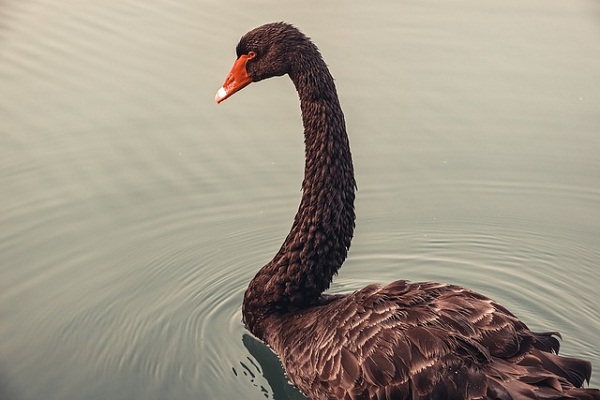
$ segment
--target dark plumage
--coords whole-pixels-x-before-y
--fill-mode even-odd
[[[330,296],[323,294],[345,259],[353,236],[355,184],[351,155],[344,120],[333,80],[316,46],[296,28],[284,23],[272,23],[256,28],[242,37],[236,49],[238,59],[215,99],[220,102],[248,84],[274,76],[289,75],[299,94],[305,135],[306,157],[302,199],[291,230],[275,257],[257,273],[246,291],[243,304],[243,318],[248,329],[278,354],[292,383],[312,399],[557,399],[561,398],[600,399],[599,390],[580,388],[591,376],[591,363],[558,355],[559,345],[556,332],[534,333],[505,308],[485,296],[457,286],[431,282],[412,283],[401,280],[384,286],[372,285],[351,294]]]

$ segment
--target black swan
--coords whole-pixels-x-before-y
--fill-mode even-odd
[[[248,330],[277,353],[291,382],[313,399],[600,399],[600,390],[581,387],[591,377],[591,363],[558,355],[559,345],[556,332],[535,333],[505,308],[485,296],[461,287],[442,283],[395,281],[385,286],[371,285],[348,295],[323,295],[345,259],[353,236],[355,184],[351,154],[343,116],[333,79],[316,46],[296,28],[283,22],[262,25],[244,35],[237,46],[237,59],[215,99],[218,104],[250,83],[276,76],[289,75],[299,95],[304,128],[306,157],[302,199],[291,230],[275,257],[259,271],[249,284],[243,300],[243,320]]]

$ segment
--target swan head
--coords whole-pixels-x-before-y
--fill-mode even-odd
[[[306,44],[313,44],[298,29],[291,25],[283,22],[276,22],[263,25],[248,32],[241,38],[236,48],[237,58],[223,85],[217,92],[215,101],[219,103],[251,83],[272,77],[285,75],[290,72],[293,56],[298,54],[299,48]]]

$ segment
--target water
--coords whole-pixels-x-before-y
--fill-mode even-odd
[[[240,303],[248,280],[275,253],[289,228],[300,197],[303,152],[298,103],[292,85],[285,77],[252,85],[217,107],[212,98],[232,64],[238,38],[252,27],[275,20],[292,21],[316,41],[334,74],[347,120],[358,180],[357,230],[349,258],[330,290],[338,293],[400,278],[445,281],[473,288],[501,302],[536,330],[561,330],[564,353],[592,360],[595,370],[591,384],[600,385],[599,317],[600,203],[600,28],[597,2],[502,1],[337,3],[291,2],[275,7],[273,2],[176,2],[43,0],[5,3],[0,10],[0,269],[0,399],[228,399],[301,398],[287,383],[273,354],[247,334],[241,322]]]

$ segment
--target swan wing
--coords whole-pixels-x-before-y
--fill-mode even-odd
[[[271,340],[271,345],[281,357],[290,380],[312,398],[389,399],[419,398],[460,399],[481,398],[491,394],[496,398],[558,398],[567,389],[580,386],[589,377],[590,371],[581,361],[557,356],[559,343],[554,333],[533,333],[511,313],[487,297],[457,286],[431,282],[412,283],[401,280],[385,286],[371,285],[349,295],[330,299],[320,306],[285,317],[285,324]]]

